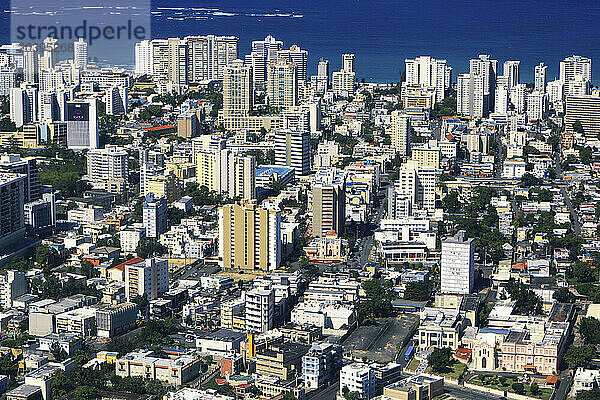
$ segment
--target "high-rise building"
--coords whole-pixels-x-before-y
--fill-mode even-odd
[[[324,237],[329,231],[333,230],[339,235],[344,234],[344,229],[346,214],[345,207],[346,175],[343,171],[333,168],[319,170],[315,175],[309,200],[309,213],[311,216],[312,236],[317,237]]]
[[[567,97],[576,96],[584,96],[590,94],[591,86],[591,82],[587,80],[581,76],[575,76],[575,78],[565,83],[564,88]]]
[[[92,149],[86,154],[87,162],[87,177],[96,187],[96,184],[106,185],[110,181],[117,181],[121,183],[121,188],[125,187],[129,179],[128,160],[128,152],[123,148],[113,145],[106,145],[104,149]]]
[[[376,395],[377,387],[377,379],[375,370],[370,367],[369,365],[360,363],[352,363],[341,368],[339,382],[340,382],[339,391],[341,394],[345,391],[358,393],[358,398],[362,400],[369,400]]]
[[[332,87],[333,91],[336,96],[343,96],[345,97],[354,95],[354,87],[356,78],[356,74],[354,70],[354,54],[342,54],[342,67],[340,71],[333,72],[332,77]]]
[[[317,389],[326,385],[334,381],[342,365],[342,349],[340,345],[329,343],[320,343],[312,345],[307,354],[302,357],[302,380],[307,388],[313,389]]]
[[[348,53],[342,55],[342,70],[346,72],[355,72],[354,67],[354,63],[355,55],[353,54],[348,54]]]
[[[436,184],[438,175],[441,171],[435,168],[426,166],[419,166],[418,161],[413,160],[409,160],[400,167],[398,178],[394,186],[394,191],[399,198],[406,198],[410,199],[410,208],[414,209],[435,210],[436,194]],[[403,205],[405,208],[407,205]]]
[[[37,45],[31,45],[23,48],[23,63],[24,83],[29,84],[34,84],[38,82],[38,68]]]
[[[187,44],[187,49],[188,59],[187,64],[188,74],[188,83],[198,83],[202,81],[209,80],[223,79],[223,75],[225,67],[238,58],[238,38],[234,36],[223,36],[207,35],[205,36],[189,36],[184,39]]]
[[[492,60],[489,55],[480,55],[479,58],[470,60],[470,69],[469,74],[462,74],[458,75],[457,88],[457,112],[462,115],[468,116],[474,118],[483,118],[488,116],[489,110],[494,108],[495,93],[497,70],[497,60]]]
[[[38,113],[38,91],[37,87],[25,84],[20,87],[11,88],[9,92],[10,110],[10,118],[15,124],[17,128],[36,120]]]
[[[430,145],[429,143],[426,143],[417,147],[413,147],[411,152],[411,156],[412,160],[416,161],[419,167],[439,169],[440,167],[441,151],[439,147],[435,147]]]
[[[8,65],[0,66],[0,95],[5,96],[9,95],[11,89],[16,87],[17,81],[17,71],[15,67]]]
[[[39,170],[37,166],[37,161],[36,157],[26,157],[22,158],[19,154],[0,154],[0,173],[8,173],[25,175],[24,188],[24,202],[30,202],[39,199],[41,196],[41,186],[39,180]]]
[[[138,262],[125,265],[125,295],[128,301],[131,301],[138,296],[145,296],[149,300],[154,300],[169,290],[169,280],[168,261],[155,258],[150,258]]]
[[[87,42],[85,42],[84,38],[80,37],[78,41],[74,42],[74,60],[76,68],[84,69],[87,65],[88,57],[87,46]]]
[[[277,61],[277,53],[282,50],[283,42],[277,40],[273,37],[269,35],[263,40],[253,41],[251,54],[247,55],[245,58],[246,65],[251,66],[253,74],[253,83],[255,88],[262,91],[265,87],[265,83],[267,78],[267,64]]]
[[[200,127],[200,123],[196,113],[192,111],[186,111],[177,116],[177,135],[182,138],[189,139],[195,137],[199,135]]]
[[[274,328],[275,302],[275,291],[271,286],[267,285],[265,286],[257,287],[244,293],[245,304],[246,330],[251,333],[260,333],[265,332]]]
[[[441,292],[451,294],[469,294],[473,291],[474,277],[474,256],[475,248],[473,238],[467,238],[465,231],[459,231],[454,237],[448,238],[442,241],[441,270]]]
[[[129,110],[129,100],[128,98],[129,94],[128,87],[122,86],[113,86],[107,89],[105,98],[106,110],[107,115],[118,115],[127,114]]]
[[[542,121],[545,117],[547,106],[547,97],[545,93],[536,90],[531,93],[527,94],[526,100],[527,108],[527,117],[530,122],[535,121]]]
[[[296,176],[308,175],[310,171],[310,133],[305,131],[300,132],[279,130],[275,134],[275,165],[281,166],[285,166],[294,168]]]
[[[154,193],[147,193],[142,212],[143,224],[146,230],[145,235],[149,238],[158,238],[163,233],[167,231],[167,200],[163,197],[155,198]]]
[[[436,97],[435,101],[439,102],[443,100],[445,95],[445,91],[450,88],[451,80],[451,74],[452,68],[446,65],[446,60],[438,60],[429,56],[421,56],[414,59],[405,59],[406,77],[406,85],[417,85],[426,88],[435,88]]]
[[[410,135],[411,127],[410,116],[399,110],[394,110],[391,114],[391,122],[389,126],[386,130],[386,132],[391,138],[392,147],[402,156],[408,156],[410,148]]]
[[[93,149],[98,148],[99,139],[98,128],[97,99],[93,98],[88,99],[67,101],[66,106],[66,114],[65,119],[67,123],[67,144],[70,149]]]
[[[11,173],[0,173],[0,249],[4,249],[22,240],[25,231],[24,220],[24,201],[25,197],[24,190],[24,182],[26,178],[24,175]]]
[[[485,84],[485,80],[484,76],[479,74],[470,73],[468,74],[459,74],[457,78],[457,113],[461,115],[468,116],[474,118],[482,118],[487,117],[490,109],[490,99],[492,95],[484,90]]]
[[[510,90],[509,98],[510,96],[510,101],[513,105],[516,112],[520,114],[525,112],[526,108],[526,84],[519,84],[512,87]]]
[[[233,198],[238,197],[242,199],[255,199],[255,172],[256,164],[254,156],[245,156],[237,155],[229,149],[213,149],[211,150],[200,150],[196,152],[196,169],[197,181],[200,186],[205,186],[210,190],[227,195]]]
[[[267,68],[267,80],[266,84],[268,101],[271,106],[281,108],[291,107],[296,105],[298,101],[298,82],[297,65],[293,62],[288,61],[285,59],[280,59],[275,62],[270,63]]]
[[[573,126],[576,121],[580,121],[583,128],[583,136],[593,138],[600,134],[600,97],[588,95],[589,96],[570,96],[566,98],[565,127],[565,134],[572,135],[575,133]]]
[[[534,71],[535,80],[534,85],[534,90],[540,91],[541,92],[545,92],[546,88],[547,72],[548,65],[547,67],[544,63],[540,63],[539,65],[535,66]]]
[[[153,75],[153,62],[152,43],[148,40],[144,40],[135,44],[135,74],[140,75]]]
[[[308,51],[302,49],[296,45],[292,45],[289,49],[285,49],[278,52],[277,58],[280,59],[282,58],[288,61],[288,62],[296,64],[297,68],[297,73],[298,81],[307,81],[307,65]]]
[[[24,204],[24,219],[27,230],[31,236],[34,236],[43,233],[49,233],[56,225],[56,195],[53,193],[44,193],[41,199]]]
[[[319,61],[317,69],[317,75],[320,76],[329,77],[329,61],[325,59],[321,58]]]
[[[237,60],[224,68],[223,85],[223,107],[222,114],[225,119],[231,116],[248,116],[253,104],[253,68],[245,66],[241,60]]]
[[[585,80],[591,81],[592,72],[591,65],[591,59],[577,55],[573,55],[564,59],[564,60],[560,62],[560,71],[559,80],[566,84],[568,81],[576,79],[575,77],[579,76]]]
[[[21,158],[20,154],[0,154],[0,173],[7,173],[25,175],[25,180],[23,188],[23,201],[27,203],[39,199],[41,196],[41,187],[39,179],[39,171],[37,165],[37,159],[34,157],[27,157]]]
[[[503,73],[507,80],[508,87],[509,89],[516,85],[520,83],[520,61],[506,61],[503,65]]]
[[[508,111],[509,95],[509,91],[506,85],[502,85],[498,84],[496,88],[495,95],[495,100],[494,104],[495,104],[494,112],[497,114],[506,115]]]
[[[39,58],[39,70],[48,69],[53,69],[57,61],[57,54],[59,50],[58,39],[51,36],[47,36],[43,41],[42,49],[42,53]]]
[[[219,258],[221,259],[223,268],[229,269],[254,270],[270,271],[278,268],[281,261],[281,215],[280,211],[257,206],[256,200],[248,200],[233,204],[228,204],[219,208]]]
[[[13,307],[13,301],[18,297],[26,293],[27,291],[27,284],[24,272],[13,270],[0,271],[0,306],[3,310],[7,310]]]

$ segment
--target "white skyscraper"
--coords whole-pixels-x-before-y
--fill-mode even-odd
[[[573,55],[564,59],[564,60],[560,62],[560,80],[566,84],[569,80],[574,80],[577,75],[588,81],[591,81],[592,70],[591,67],[591,59],[577,55]]]
[[[84,69],[87,65],[88,55],[87,48],[87,44],[81,36],[78,41],[74,42],[74,58],[75,64],[77,68]]]
[[[67,125],[67,147],[73,149],[91,149],[98,148],[99,139],[98,128],[97,98],[89,98],[87,99],[80,99],[66,102],[66,113],[65,118]]]
[[[355,72],[354,67],[354,63],[355,55],[350,53],[347,53],[342,55],[342,70],[346,72]]]
[[[298,45],[293,45],[288,49],[282,50],[278,52],[278,58],[281,59],[281,58],[285,59],[289,62],[293,62],[297,67],[297,75],[299,81],[307,81],[307,67],[308,51],[301,49]]]
[[[549,99],[549,101],[553,103],[558,101],[562,101],[564,98],[564,83],[559,80],[548,82],[546,89]]]
[[[0,67],[0,95],[6,96],[10,94],[10,89],[16,87],[17,79],[17,73],[15,68],[9,65],[5,65]]]
[[[546,112],[547,104],[547,97],[545,93],[538,91],[533,91],[532,93],[528,94],[526,98],[527,110],[527,116],[529,121],[541,121],[544,117]]]
[[[506,115],[508,109],[509,95],[509,91],[505,85],[498,85],[496,89],[495,96],[495,107],[494,112],[498,114]]]
[[[524,113],[526,109],[526,102],[525,104],[526,96],[525,90],[527,85],[523,84],[518,84],[510,89],[510,100],[514,107],[517,113]]]
[[[152,59],[152,46],[150,40],[144,40],[135,44],[135,74],[142,75],[152,75],[153,71],[152,66],[153,66]]]
[[[273,288],[269,286],[265,286],[252,289],[244,294],[245,303],[246,325],[247,332],[260,333],[273,329],[275,301],[275,292]]]
[[[252,67],[253,79],[254,86],[259,89],[263,89],[266,80],[267,74],[266,68],[269,63],[277,61],[277,53],[282,50],[283,42],[277,40],[273,37],[269,35],[264,40],[254,41],[252,43],[252,49],[251,53],[245,57],[245,64]]]
[[[18,88],[13,88],[9,90],[10,113],[10,118],[15,124],[17,128],[25,124],[35,121],[38,114],[38,89],[33,86],[23,84]]]
[[[520,83],[520,61],[505,61],[503,67],[503,73],[505,77],[509,80],[507,81],[509,89],[516,85]]]
[[[445,92],[450,86],[452,68],[446,65],[446,60],[438,60],[429,56],[421,56],[414,59],[405,59],[406,75],[406,85],[418,85],[424,87],[431,87],[435,88],[436,94],[436,102],[441,102],[444,98]]]
[[[143,224],[146,230],[146,237],[153,238],[158,238],[163,233],[167,231],[167,203],[165,197],[156,198],[152,193],[146,194],[146,199],[143,205]]]
[[[473,291],[474,281],[474,253],[475,247],[473,238],[467,239],[465,231],[460,231],[453,237],[442,241],[441,270],[441,292],[451,294],[469,294]]]
[[[114,86],[107,89],[105,98],[106,110],[107,115],[117,115],[126,114],[129,110],[129,104],[128,95],[129,97],[128,87],[124,86]]]
[[[114,145],[106,145],[105,149],[92,149],[86,154],[87,162],[87,176],[90,181],[103,181],[116,180],[125,182],[129,179],[128,160],[128,154],[125,149]]]
[[[154,258],[151,258],[131,264],[125,265],[125,294],[128,301],[132,301],[137,296],[141,296],[146,295],[148,300],[153,300],[159,297],[169,289],[169,282],[168,261]]]
[[[0,272],[0,305],[5,311],[13,307],[13,301],[18,297],[26,293],[27,291],[27,281],[23,272],[14,270],[5,270]]]
[[[542,63],[538,64],[540,65],[535,66],[534,71],[535,78],[534,89],[541,92],[545,92],[546,88],[547,70],[548,67]]]
[[[296,176],[308,175],[310,171],[310,132],[301,132],[280,130],[275,133],[275,165],[291,167],[294,168]]]
[[[490,104],[495,99],[490,99],[494,94],[485,91],[485,76],[480,74],[471,73],[469,74],[459,74],[457,78],[457,114],[467,116],[474,118],[482,118],[487,117],[490,109]]]

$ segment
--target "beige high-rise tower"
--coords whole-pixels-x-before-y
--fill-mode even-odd
[[[222,261],[222,267],[228,269],[257,270],[270,271],[278,268],[281,261],[281,211],[259,207],[255,199],[219,207],[219,257]]]
[[[223,77],[223,107],[222,114],[224,118],[232,116],[248,116],[253,104],[253,91],[252,68],[244,65],[243,60],[236,60],[228,66],[224,68]]]
[[[294,106],[298,103],[298,82],[297,65],[293,62],[288,61],[282,58],[275,62],[269,64],[267,68],[267,94],[270,106],[282,108]]]

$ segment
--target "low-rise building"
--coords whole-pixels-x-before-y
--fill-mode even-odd
[[[159,358],[154,356],[152,351],[146,350],[139,350],[130,353],[118,359],[115,364],[115,372],[117,376],[126,377],[140,377],[148,379],[156,379],[175,386],[179,386],[196,378],[199,374],[200,360],[194,356],[185,354],[172,359]]]
[[[453,350],[457,349],[460,342],[460,335],[462,332],[462,318],[459,311],[454,309],[449,309],[426,307],[420,314],[420,322],[418,330],[418,338],[419,348],[425,350],[431,348],[438,348],[449,347]]]

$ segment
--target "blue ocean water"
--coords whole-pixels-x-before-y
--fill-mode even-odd
[[[501,63],[507,60],[521,60],[521,82],[533,81],[533,67],[542,61],[548,65],[548,80],[554,79],[558,74],[560,59],[576,53],[593,59],[593,81],[600,81],[600,28],[599,21],[600,1],[557,0],[537,1],[495,0],[430,0],[426,1],[412,0],[335,0],[323,1],[271,0],[255,1],[233,0],[153,0],[152,37],[159,38],[200,34],[234,35],[239,37],[240,56],[249,52],[251,40],[261,39],[270,34],[283,41],[286,47],[295,43],[309,50],[309,74],[316,74],[316,64],[320,57],[329,58],[332,71],[340,68],[342,52],[356,53],[355,65],[358,78],[382,82],[398,81],[406,58],[425,55],[446,59],[454,69],[454,75],[467,71],[469,59],[481,54],[489,54]],[[116,63],[132,63],[134,50],[115,47],[113,54],[103,56]],[[7,42],[6,31],[0,30],[0,41]],[[0,19],[0,23],[5,23],[7,12]],[[5,0],[1,4],[8,8]]]

